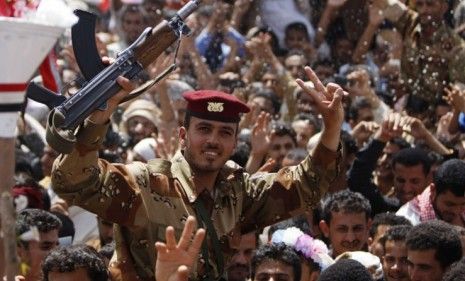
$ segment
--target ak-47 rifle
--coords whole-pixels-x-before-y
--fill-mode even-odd
[[[191,31],[183,21],[200,5],[200,0],[191,0],[176,13],[170,20],[162,22],[154,27],[148,27],[131,46],[120,53],[112,65],[106,66],[102,63],[96,47],[94,34],[95,24],[95,16],[90,13],[78,10],[74,13],[79,17],[79,21],[72,28],[73,49],[75,53],[76,59],[82,74],[87,81],[79,91],[67,99],[62,95],[58,95],[32,82],[27,89],[27,96],[34,100],[44,103],[52,110],[48,118],[46,139],[50,146],[57,151],[63,153],[70,153],[76,141],[74,131],[91,113],[98,109],[104,109],[107,101],[122,89],[116,81],[117,76],[123,76],[131,80],[136,78],[143,69],[153,62],[168,48],[183,35],[187,35]],[[174,63],[158,77],[144,84],[130,94],[124,101],[131,99],[155,84],[165,75],[175,68]]]

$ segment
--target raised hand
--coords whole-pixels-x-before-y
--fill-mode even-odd
[[[369,24],[371,24],[373,26],[378,26],[384,21],[385,17],[382,8],[381,10],[378,6],[371,4],[369,6]]]
[[[313,83],[314,87],[310,87],[306,84],[301,79],[297,79],[296,81],[306,94],[310,95],[314,101],[316,109],[321,115],[323,120],[324,126],[320,141],[325,147],[333,151],[337,150],[339,146],[340,134],[341,127],[344,120],[344,110],[342,104],[342,99],[344,95],[344,91],[338,84],[330,83],[325,87],[315,73],[310,67],[306,66],[305,71],[309,80]]]
[[[401,122],[403,130],[404,131],[411,135],[416,139],[421,139],[425,138],[428,133],[428,131],[423,122],[419,119],[414,117],[409,116],[406,116],[402,117],[402,122]]]
[[[266,155],[269,147],[270,141],[270,137],[271,133],[269,125],[271,121],[271,117],[269,113],[261,112],[258,117],[255,124],[252,129],[251,136],[251,141],[252,153],[262,155]]]
[[[276,160],[269,158],[257,171],[257,173],[267,173],[271,172],[275,169],[277,164]]]
[[[352,135],[356,141],[358,146],[363,146],[363,145],[379,128],[380,127],[378,123],[371,121],[363,121],[361,122],[360,122],[354,127],[352,131]]]
[[[122,76],[118,76],[116,82],[123,88],[120,92],[111,98],[107,102],[107,108],[104,110],[97,110],[92,113],[89,117],[91,121],[97,124],[103,124],[107,123],[113,113],[116,109],[118,105],[136,86],[128,79]]]
[[[447,94],[448,95],[443,98],[457,111],[464,112],[465,110],[465,91],[461,89],[458,85],[453,85],[449,87],[451,88],[446,88],[444,89]]]
[[[179,242],[177,242],[174,233],[174,228],[170,226],[166,228],[166,243],[160,242],[155,242],[155,247],[157,251],[157,259],[155,269],[156,280],[161,281],[187,281],[189,273],[198,257],[203,240],[205,236],[205,229],[199,229],[195,232],[196,222],[194,216],[189,216],[187,220]],[[190,239],[194,236],[192,240]]]
[[[156,148],[155,155],[159,158],[169,160],[174,156],[177,151],[178,147],[177,132],[177,128],[174,128],[170,129],[161,129],[160,132],[156,138],[155,136]]]
[[[401,136],[403,131],[402,128],[402,115],[398,113],[396,113],[390,112],[385,118],[379,129],[375,134],[375,139],[379,140],[383,142],[387,142],[391,140],[393,138]]]
[[[309,95],[313,98],[316,108],[323,118],[325,129],[335,129],[340,130],[344,117],[344,112],[342,104],[342,100],[344,93],[342,87],[334,83],[330,83],[325,87],[315,73],[310,67],[306,66],[305,71],[309,80],[313,83],[314,87],[310,87],[300,79],[295,80],[301,88]]]

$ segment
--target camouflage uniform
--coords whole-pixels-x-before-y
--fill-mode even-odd
[[[443,22],[441,27],[437,30],[433,36],[429,38],[424,38],[421,34],[421,27],[419,21],[418,14],[404,6],[394,5],[388,8],[385,14],[398,18],[395,22],[396,28],[400,31],[403,36],[404,44],[401,62],[401,74],[409,93],[417,96],[432,104],[437,100],[442,98],[444,88],[451,82],[465,82],[465,48],[464,41],[449,27]]]
[[[52,176],[53,189],[71,205],[78,205],[115,224],[116,254],[112,261],[111,270],[116,280],[154,280],[154,265],[156,260],[155,241],[164,241],[166,227],[172,225],[178,238],[182,232],[185,220],[190,215],[196,215],[192,204],[198,198],[192,180],[192,174],[189,165],[180,152],[170,161],[157,159],[147,164],[136,162],[128,165],[112,164],[98,158],[97,150],[104,137],[107,127],[103,125],[97,125],[86,120],[77,133],[77,145],[71,154],[60,155],[54,164]],[[230,247],[239,243],[240,234],[256,230],[292,216],[299,211],[314,208],[328,188],[329,184],[337,175],[340,152],[332,152],[320,144],[312,158],[308,157],[298,166],[281,169],[277,174],[249,175],[241,168],[232,162],[227,162],[219,173],[215,187],[213,211],[211,217],[226,260],[231,256]],[[194,279],[199,279],[202,272],[202,262],[198,263],[193,272]],[[209,260],[211,265],[216,269],[213,260]],[[214,251],[210,248],[210,258]]]

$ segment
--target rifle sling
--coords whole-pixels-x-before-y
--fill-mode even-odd
[[[224,269],[224,261],[219,240],[215,230],[211,219],[203,203],[201,198],[197,198],[197,199],[194,203],[195,210],[196,210],[199,227],[205,227],[207,235],[211,240],[216,260],[217,269],[220,277],[222,276]],[[209,265],[208,244],[206,238],[202,244],[202,256],[204,257],[207,270],[208,280],[216,280],[213,275],[213,272]]]
[[[177,66],[176,64],[172,64],[159,75],[156,78],[149,80],[137,88],[133,90],[130,94],[123,99],[120,103],[123,103],[135,98],[139,96],[157,83],[174,70]]]

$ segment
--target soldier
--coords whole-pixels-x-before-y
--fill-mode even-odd
[[[374,0],[374,4],[381,9],[387,19],[394,23],[396,28],[401,32],[404,41],[401,62],[401,74],[409,92],[425,106],[442,98],[444,88],[450,83],[457,82],[465,82],[464,68],[465,56],[465,43],[444,20],[444,16],[448,10],[448,1],[444,0],[433,1],[429,0],[415,0],[416,12],[410,9],[398,0]]]
[[[207,237],[202,249],[199,261],[193,268],[193,279],[215,280],[223,276],[225,263],[232,253],[231,249],[239,245],[241,235],[285,219],[301,211],[313,208],[327,190],[330,183],[337,175],[340,154],[339,136],[344,113],[341,102],[343,91],[336,83],[324,86],[312,70],[306,66],[307,77],[314,83],[315,88],[306,87],[301,79],[296,81],[307,94],[313,97],[323,118],[324,126],[319,145],[300,165],[284,168],[273,174],[251,176],[234,163],[228,161],[236,145],[240,113],[248,112],[250,108],[235,97],[218,91],[199,91],[183,93],[188,103],[185,121],[179,132],[181,150],[171,160],[155,159],[146,164],[138,162],[126,165],[109,163],[98,158],[97,151],[105,135],[111,114],[132,85],[122,77],[117,80],[125,90],[109,100],[106,111],[96,111],[78,128],[76,148],[69,154],[59,156],[53,168],[52,184],[55,191],[71,205],[78,205],[96,213],[99,217],[115,223],[116,252],[110,269],[115,280],[155,280],[153,271],[156,255],[153,246],[156,241],[164,241],[165,228],[172,225],[178,238],[188,216],[195,215],[200,225],[206,229]]]

